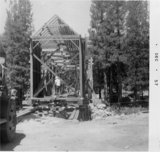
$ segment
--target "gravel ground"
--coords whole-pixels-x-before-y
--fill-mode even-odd
[[[1,150],[6,150],[11,151],[9,150],[24,151],[42,151],[46,150],[46,151],[50,150],[54,151],[58,150],[65,151],[148,151],[148,114],[144,114],[135,114],[119,116],[110,116],[104,120],[96,120],[84,122],[73,121],[56,118],[47,116],[39,117],[35,114],[31,114],[25,117],[24,121],[19,123],[17,126],[17,131],[15,139],[12,143],[6,144],[1,144]]]

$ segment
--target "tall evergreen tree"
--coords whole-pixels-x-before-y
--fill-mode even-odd
[[[22,89],[23,93],[22,94],[28,89],[29,85],[29,42],[32,31],[32,17],[31,4],[29,0],[10,0],[9,3],[9,8],[7,11],[7,18],[5,26],[5,31],[4,35],[5,39],[5,45],[7,57],[7,65],[10,70],[8,72],[8,76],[9,80],[8,87],[10,88],[14,88],[14,87]]]
[[[149,88],[149,25],[148,6],[148,2],[146,1],[128,1],[127,4],[128,11],[127,22],[127,35],[126,39],[128,59],[129,70],[128,71],[128,78],[126,82],[128,86],[130,86],[132,90],[133,88],[135,100],[137,99],[137,92],[141,90],[145,90]]]
[[[113,64],[117,65],[113,68],[116,68],[118,88],[117,90],[119,95],[118,100],[120,100],[121,96],[122,76],[120,68],[121,68],[120,64],[121,62],[125,62],[123,47],[123,42],[125,35],[125,18],[126,14],[125,7],[126,2],[124,1],[92,1],[91,10],[91,28],[89,32],[90,34],[90,39],[92,42],[92,52],[94,56],[96,62],[101,64],[104,70],[104,83],[105,95],[107,91],[107,77],[106,73],[107,67],[111,67],[112,63]]]

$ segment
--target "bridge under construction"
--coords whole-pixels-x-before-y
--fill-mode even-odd
[[[62,105],[74,105],[77,110],[75,110],[77,114],[76,113],[77,118],[85,120],[89,119],[88,104],[91,97],[92,87],[89,74],[88,74],[90,70],[88,62],[85,60],[86,48],[86,39],[84,39],[78,34],[67,24],[59,17],[55,15],[38,30],[32,37],[30,41],[30,89],[31,99],[33,103],[38,102],[39,104],[44,103],[54,103],[58,101],[62,101]]]

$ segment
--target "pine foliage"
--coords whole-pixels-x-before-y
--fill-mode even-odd
[[[126,82],[132,89],[136,91],[135,93],[140,90],[148,89],[149,85],[149,21],[148,10],[147,1],[132,1],[127,4],[129,12],[127,19],[127,35],[126,40],[128,59],[128,63],[129,67],[128,74],[128,78]]]
[[[92,4],[90,9],[91,15],[91,26],[89,30],[89,34],[92,46],[90,50],[94,58],[94,64],[95,74],[94,78],[97,83],[101,84],[106,85],[105,79],[111,82],[113,86],[116,82],[117,84],[118,99],[121,96],[122,86],[135,92],[141,90],[148,89],[149,79],[149,28],[148,5],[148,1],[98,1],[92,0]],[[102,82],[98,79],[102,80],[102,77],[98,76],[100,69],[107,73],[107,78],[103,77],[104,81]],[[108,87],[112,86],[110,83]]]
[[[7,11],[7,18],[5,26],[5,31],[4,35],[5,39],[5,43],[4,45],[6,49],[6,53],[7,57],[6,62],[7,60],[7,67],[9,68],[8,75],[8,87],[11,88],[21,88],[24,92],[28,89],[29,85],[29,43],[30,37],[32,33],[33,28],[32,27],[32,17],[31,4],[29,0],[10,0],[9,3],[9,8]]]

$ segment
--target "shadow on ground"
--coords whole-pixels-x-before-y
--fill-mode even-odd
[[[19,145],[20,145],[21,141],[21,140],[25,138],[25,134],[21,133],[16,133],[15,136],[14,140],[12,142],[8,143],[1,143],[0,150],[1,151],[14,151],[14,148]]]

